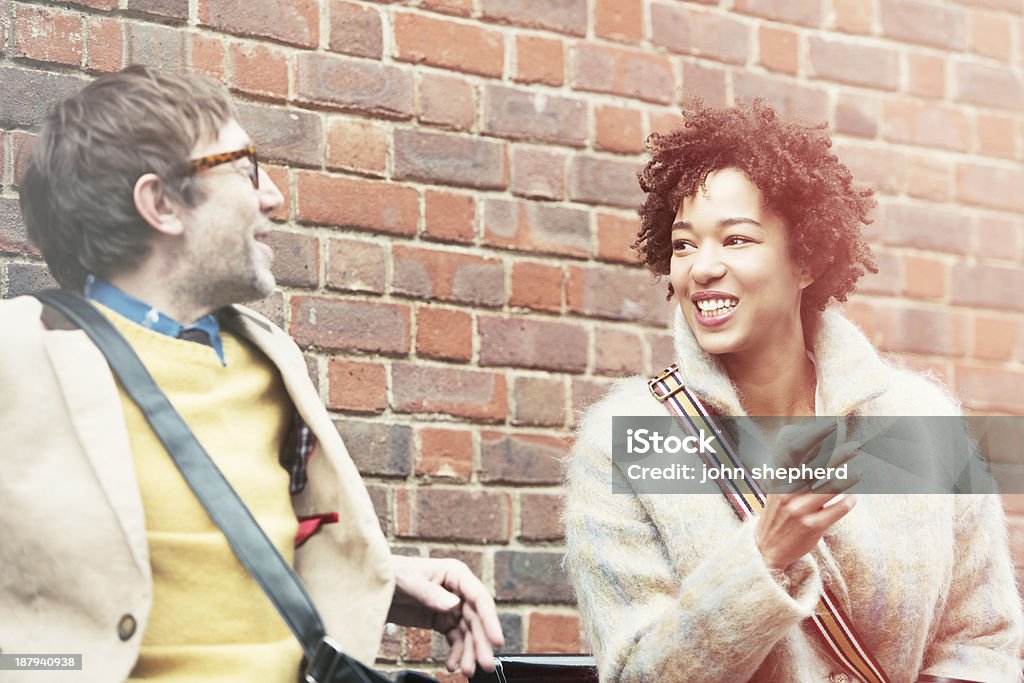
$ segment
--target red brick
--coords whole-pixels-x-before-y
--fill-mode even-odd
[[[921,105],[906,101],[895,100],[886,102],[884,108],[883,137],[888,141],[906,144],[937,147],[958,151],[967,151],[970,146],[971,128],[969,119],[962,110],[949,107],[941,107],[933,104]]]
[[[940,299],[946,295],[947,266],[941,261],[936,259],[906,255],[904,259],[904,272],[905,280],[903,290],[904,295],[913,298]]]
[[[484,229],[484,243],[488,245],[525,251],[551,253],[573,256],[588,256],[591,251],[591,240],[589,218],[586,211],[543,203],[489,198],[485,203]]]
[[[569,268],[568,303],[570,311],[590,317],[629,321],[643,322],[658,326],[666,326],[671,307],[664,299],[663,286],[658,286],[646,271],[602,266],[585,267],[573,266]]]
[[[799,61],[799,35],[795,31],[767,26],[761,26],[759,30],[759,46],[760,52],[759,61],[766,69],[796,75]]]
[[[417,63],[486,76],[501,77],[504,64],[504,37],[501,32],[470,24],[405,12],[395,12],[392,17],[396,52],[395,57],[401,61]]]
[[[538,552],[514,550],[498,550],[494,557],[494,578],[496,599],[500,602],[512,601],[534,603],[573,603],[573,590],[563,567],[563,554],[559,552]]]
[[[570,439],[549,436],[486,431],[481,434],[481,462],[480,481],[487,483],[503,483],[537,485],[561,483],[563,469],[562,462],[570,447]]]
[[[734,11],[749,14],[785,23],[796,24],[802,24],[808,26],[819,26],[822,20],[820,3],[812,2],[794,2],[790,0],[736,0]]]
[[[785,116],[798,118],[811,122],[825,121],[829,115],[829,97],[827,92],[816,87],[810,87],[774,76],[768,76],[747,71],[734,73],[734,96],[750,101],[758,97],[764,98]]]
[[[625,218],[617,215],[600,213],[597,216],[597,258],[604,261],[634,264],[638,262],[637,255],[632,246],[638,235],[639,222],[636,217]]]
[[[590,156],[577,155],[573,158],[570,168],[569,193],[570,198],[577,202],[634,208],[643,202],[644,196],[635,175],[642,167],[642,161],[622,161]]]
[[[967,46],[967,26],[965,11],[959,8],[940,5],[924,0],[880,0],[880,18],[883,35],[903,41],[923,44],[955,51],[963,51]]]
[[[343,439],[354,462],[363,475],[407,478],[412,470],[412,429],[408,426],[356,420],[349,418],[335,421],[336,428]]]
[[[376,485],[368,483],[366,487],[378,519],[382,533],[386,535],[389,533],[390,505],[388,498],[388,487],[384,485]]]
[[[38,134],[21,131],[13,131],[9,133],[10,139],[10,155],[12,159],[13,181],[13,186],[19,186],[22,179],[27,168],[31,150],[38,138]]]
[[[1012,359],[1014,351],[1020,337],[1020,321],[1004,318],[1000,318],[978,314],[974,318],[972,329],[973,346],[971,357],[981,360],[1007,361]]]
[[[956,81],[956,99],[965,102],[1020,111],[1024,106],[1024,79],[1018,70],[1005,67],[998,67],[966,62],[956,63],[955,77]]]
[[[875,255],[879,271],[878,273],[868,273],[859,280],[857,287],[858,292],[892,296],[898,296],[902,289],[903,278],[902,273],[902,259],[892,251],[886,250],[876,250]]]
[[[667,57],[642,50],[614,48],[588,43],[579,43],[572,48],[570,64],[571,84],[574,89],[619,95],[664,104],[671,103],[677,90],[671,63]]]
[[[618,107],[597,105],[594,110],[595,122],[595,149],[631,154],[643,152],[644,148],[643,115],[642,111]]]
[[[609,391],[616,380],[610,378],[606,379],[588,378],[572,378],[572,414],[577,420],[573,427],[578,426],[578,419],[583,416],[590,406],[597,402]]]
[[[297,73],[296,99],[300,102],[327,106],[377,117],[403,119],[411,117],[413,113],[413,78],[410,71],[393,65],[333,55],[308,52],[301,52],[296,55]]]
[[[528,147],[516,144],[512,149],[512,170],[511,189],[513,194],[526,197],[557,200],[565,197],[565,178],[567,154],[542,147]]]
[[[419,6],[424,9],[449,14],[469,17],[473,10],[473,0],[422,0]]]
[[[229,33],[264,37],[304,47],[316,47],[319,41],[319,22],[320,8],[317,0],[199,0],[199,25],[208,26]]]
[[[482,317],[477,320],[480,339],[479,362],[481,366],[497,366],[526,368],[575,373],[584,372],[587,364],[587,353],[586,344],[580,342],[588,336],[586,330],[580,323],[528,319],[520,317],[512,318]]]
[[[14,16],[14,45],[13,56],[48,62],[53,62],[78,66],[82,60],[82,17],[78,14],[51,7],[39,7],[17,4],[13,6]]]
[[[587,0],[561,0],[557,3],[546,0],[480,0],[483,17],[488,20],[533,28],[545,29],[577,36],[584,36],[587,31]]]
[[[973,247],[972,252],[979,257],[998,259],[1011,261],[1015,260],[1020,240],[1018,234],[1018,221],[998,216],[982,215],[977,217],[974,233]]]
[[[328,405],[330,409],[366,413],[381,413],[387,408],[387,387],[386,368],[382,363],[370,362],[356,362],[341,358],[330,358],[328,364],[328,382],[329,388]]]
[[[1020,390],[1024,383],[1024,372],[999,369],[967,364],[958,364],[955,370],[957,393],[970,408],[980,410],[1005,411],[1019,415],[1024,414],[1024,394]]]
[[[327,136],[327,167],[336,168],[374,175],[382,175],[386,169],[389,135],[385,128],[362,119],[342,118],[334,118],[329,120]]]
[[[841,93],[836,106],[834,130],[838,133],[868,138],[873,138],[877,136],[880,122],[882,121],[882,100],[868,96],[861,93],[853,94]]]
[[[963,254],[968,252],[970,245],[969,221],[967,217],[944,208],[934,208],[926,205],[912,204],[893,204],[886,206],[880,217],[882,225],[882,238],[885,244],[912,248]]]
[[[947,160],[922,155],[909,157],[907,166],[906,187],[906,193],[911,197],[939,202],[948,201],[952,196],[953,180],[953,169]]]
[[[514,406],[511,424],[517,425],[559,427],[563,425],[566,417],[565,389],[561,379],[544,377],[523,376],[515,378],[513,385]]]
[[[846,33],[869,34],[872,30],[874,14],[874,3],[870,0],[832,0],[832,6],[835,16],[835,25],[838,30]]]
[[[699,97],[707,104],[711,106],[725,106],[728,102],[726,86],[726,71],[722,68],[704,63],[696,63],[684,62],[682,66],[683,89],[687,94]],[[680,118],[677,112],[672,112],[676,119]]]
[[[851,170],[854,179],[861,186],[869,186],[884,194],[901,194],[906,185],[907,163],[905,156],[891,147],[876,147],[862,146],[845,143],[837,143],[833,146],[841,161]]]
[[[236,104],[239,121],[255,141],[261,160],[280,161],[298,165],[319,167],[323,158],[322,141],[323,137],[321,118],[312,112],[241,102]]]
[[[405,630],[405,660],[410,661],[421,662],[430,660],[432,655],[433,631],[425,628],[419,628],[407,627]]]
[[[473,127],[476,116],[476,96],[473,86],[464,78],[433,74],[420,74],[419,79],[419,99],[418,116],[421,122],[459,130],[467,130]]]
[[[393,407],[397,412],[411,413],[437,413],[485,421],[504,421],[508,413],[508,402],[506,380],[502,373],[458,368],[429,366],[416,363],[394,363],[392,377],[394,402]]]
[[[384,291],[386,281],[387,255],[385,247],[378,243],[361,240],[331,237],[328,243],[328,259],[326,271],[326,283],[329,288],[349,291],[362,291],[380,294]]]
[[[139,63],[164,71],[179,71],[185,63],[185,34],[175,27],[153,24],[133,24],[127,24],[127,43],[126,62],[131,63]]]
[[[300,346],[315,346],[325,349],[361,351],[386,354],[407,354],[410,349],[410,314],[408,306],[320,297],[291,297],[291,334]]]
[[[561,520],[561,516],[563,505],[562,498],[559,494],[532,493],[522,492],[520,496],[520,528],[519,539],[525,541],[559,541],[564,539],[564,530]],[[538,649],[531,646],[530,651],[551,651],[542,648]]]
[[[189,9],[189,0],[126,0],[126,11],[131,14],[144,15],[181,22],[187,21]]]
[[[906,55],[907,62],[908,90],[911,94],[923,97],[936,98],[941,98],[945,95],[946,71],[946,61],[943,57],[910,53]]]
[[[461,311],[423,306],[417,310],[416,352],[418,356],[443,360],[468,361],[472,357],[473,337],[473,323],[471,314]]]
[[[1018,142],[1017,138],[1018,122],[1017,118],[997,115],[988,115],[979,112],[975,118],[977,129],[977,153],[988,156],[1005,157],[1014,159],[1018,158],[1017,151]]]
[[[473,435],[470,430],[464,429],[430,428],[425,427],[417,430],[420,445],[416,462],[416,476],[424,477],[451,478],[466,481],[470,480],[474,467],[474,456]]]
[[[524,83],[541,83],[554,86],[561,86],[565,78],[564,47],[561,40],[528,35],[517,35],[515,39],[516,59],[515,80]]]
[[[1024,299],[1020,296],[1024,289],[1024,270],[1013,266],[991,265],[971,265],[963,263],[955,263],[952,270],[951,300],[954,304],[1004,310],[1024,311]]]
[[[643,353],[643,346],[641,337],[636,333],[605,326],[595,326],[593,342],[594,358],[594,374],[623,377],[644,372]]]
[[[645,334],[648,350],[648,354],[650,365],[647,370],[649,377],[658,374],[672,363],[676,362],[676,358],[673,335],[666,333],[661,333],[649,332]]]
[[[685,5],[652,4],[650,8],[652,35],[651,39],[654,44],[678,53],[703,57],[734,64],[746,64],[750,41],[748,25],[744,22],[723,14],[701,11]]]
[[[944,311],[906,308],[894,308],[886,307],[879,309],[878,328],[881,335],[879,345],[883,350],[908,353],[932,354],[947,356],[962,356],[966,355],[968,323],[966,316],[959,314],[951,314]]]
[[[956,175],[956,197],[958,201],[996,209],[1018,212],[1024,212],[1024,193],[1020,192],[1024,184],[1024,170],[1014,167],[1007,167],[967,163],[957,164]]]
[[[569,146],[582,147],[587,141],[587,107],[584,99],[568,98],[498,85],[486,85],[485,90],[485,106],[483,114],[483,129],[485,133],[517,140],[528,140],[546,142]]]
[[[573,614],[547,614],[539,612],[531,612],[529,616],[529,630],[528,651],[533,652],[560,653],[576,653],[580,651],[580,638],[579,617]]]
[[[467,243],[472,242],[476,234],[476,203],[473,196],[428,189],[425,193],[425,212],[424,237],[433,240]]]
[[[418,195],[415,189],[391,183],[330,176],[314,172],[300,171],[297,175],[297,190],[298,216],[300,221],[340,226],[346,226],[395,234],[414,235],[418,229],[419,205]]]
[[[331,0],[329,7],[330,20],[329,49],[333,51],[356,56],[375,58],[380,59],[383,53],[383,33],[381,17],[376,9],[341,0]]]
[[[29,128],[40,124],[54,102],[62,100],[78,91],[85,85],[86,81],[78,77],[44,71],[13,67],[6,63],[0,63],[0,83],[4,84],[3,108],[1,118],[5,127],[20,127]]]
[[[970,50],[979,55],[1007,62],[1012,61],[1013,45],[1013,25],[1003,14],[981,11],[971,11],[970,16],[970,29],[969,36]]]
[[[315,287],[319,281],[319,241],[316,236],[279,230],[274,230],[266,241],[274,249],[273,272],[279,284],[297,287]]]
[[[408,525],[400,523],[396,532],[399,537],[433,540],[444,540],[483,544],[490,543],[507,543],[511,534],[511,502],[509,493],[485,491],[468,491],[461,489],[419,488],[410,492],[405,503],[408,507]]]
[[[232,84],[238,90],[256,95],[278,99],[284,99],[288,97],[289,82],[288,63],[286,55],[280,48],[271,47],[265,44],[245,42],[232,44],[229,50],[232,74]]]
[[[596,0],[594,8],[594,30],[597,35],[604,38],[633,42],[640,42],[644,36],[644,3],[640,0]]]
[[[190,47],[189,62],[194,70],[223,81],[226,73],[226,52],[223,39],[194,32],[190,37]],[[121,68],[123,60],[119,43],[121,30],[120,23],[115,20],[102,20],[110,24],[103,29],[105,37],[100,39],[105,57],[101,59],[102,65],[95,67],[105,71],[113,71]],[[90,27],[90,38],[89,57],[90,63],[95,57],[96,50],[92,37],[92,31]],[[111,47],[113,39],[118,41],[116,50]]]
[[[886,90],[896,90],[899,85],[899,71],[898,54],[894,49],[870,46],[849,42],[841,42],[814,37],[810,37],[809,45],[810,69],[814,77],[853,85]]]
[[[516,261],[512,267],[511,285],[512,289],[509,304],[513,306],[553,312],[560,312],[562,303],[563,271],[560,266],[521,261]]]
[[[274,165],[267,163],[261,162],[260,167],[270,178],[277,188],[278,187],[284,198],[283,204],[269,214],[270,218],[276,222],[284,222],[292,219],[291,206],[292,208],[292,193],[290,189],[289,170],[285,167]]]
[[[105,11],[117,9],[120,0],[68,0],[69,3],[77,5]]]
[[[395,245],[392,249],[393,292],[403,295],[434,300],[450,301],[477,306],[500,306],[505,303],[504,266],[500,260],[444,250]]]
[[[31,294],[49,288],[56,288],[58,285],[51,275],[47,267],[38,263],[7,263],[6,268],[7,278],[7,287],[5,297],[10,298]]]
[[[508,172],[506,143],[477,137],[426,132],[418,130],[394,130],[394,178],[407,179],[484,189],[504,189],[508,183]]]

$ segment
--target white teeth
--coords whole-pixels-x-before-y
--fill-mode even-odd
[[[703,299],[696,302],[698,309],[706,315],[711,316],[720,315],[725,313],[732,309],[738,302],[736,299]]]

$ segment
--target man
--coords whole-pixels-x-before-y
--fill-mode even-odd
[[[205,77],[166,75],[139,66],[99,78],[51,110],[33,150],[20,190],[26,227],[62,288],[82,291],[126,338],[276,546],[302,577],[333,638],[354,657],[372,663],[386,620],[443,631],[452,647],[447,666],[470,674],[477,662],[490,669],[493,648],[503,641],[492,598],[463,563],[391,555],[360,477],[307,375],[302,354],[284,332],[254,312],[234,304],[266,297],[274,288],[268,216],[284,199],[264,171],[221,86]],[[87,681],[295,681],[302,650],[255,581],[246,573],[92,343],[33,297],[0,302],[0,620],[0,651],[7,653],[82,653]],[[25,680],[47,680],[36,671]]]

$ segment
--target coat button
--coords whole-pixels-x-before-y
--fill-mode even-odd
[[[829,676],[829,683],[851,683],[851,678],[846,672],[838,671],[834,671]]]
[[[131,614],[125,614],[119,620],[117,628],[119,637],[123,641],[129,640],[135,633],[137,625],[136,619]]]

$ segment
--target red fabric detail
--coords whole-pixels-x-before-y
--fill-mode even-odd
[[[324,524],[338,523],[339,517],[337,513],[333,512],[331,513],[326,513],[299,518],[299,525],[295,539],[295,547],[298,548],[320,529]]]

